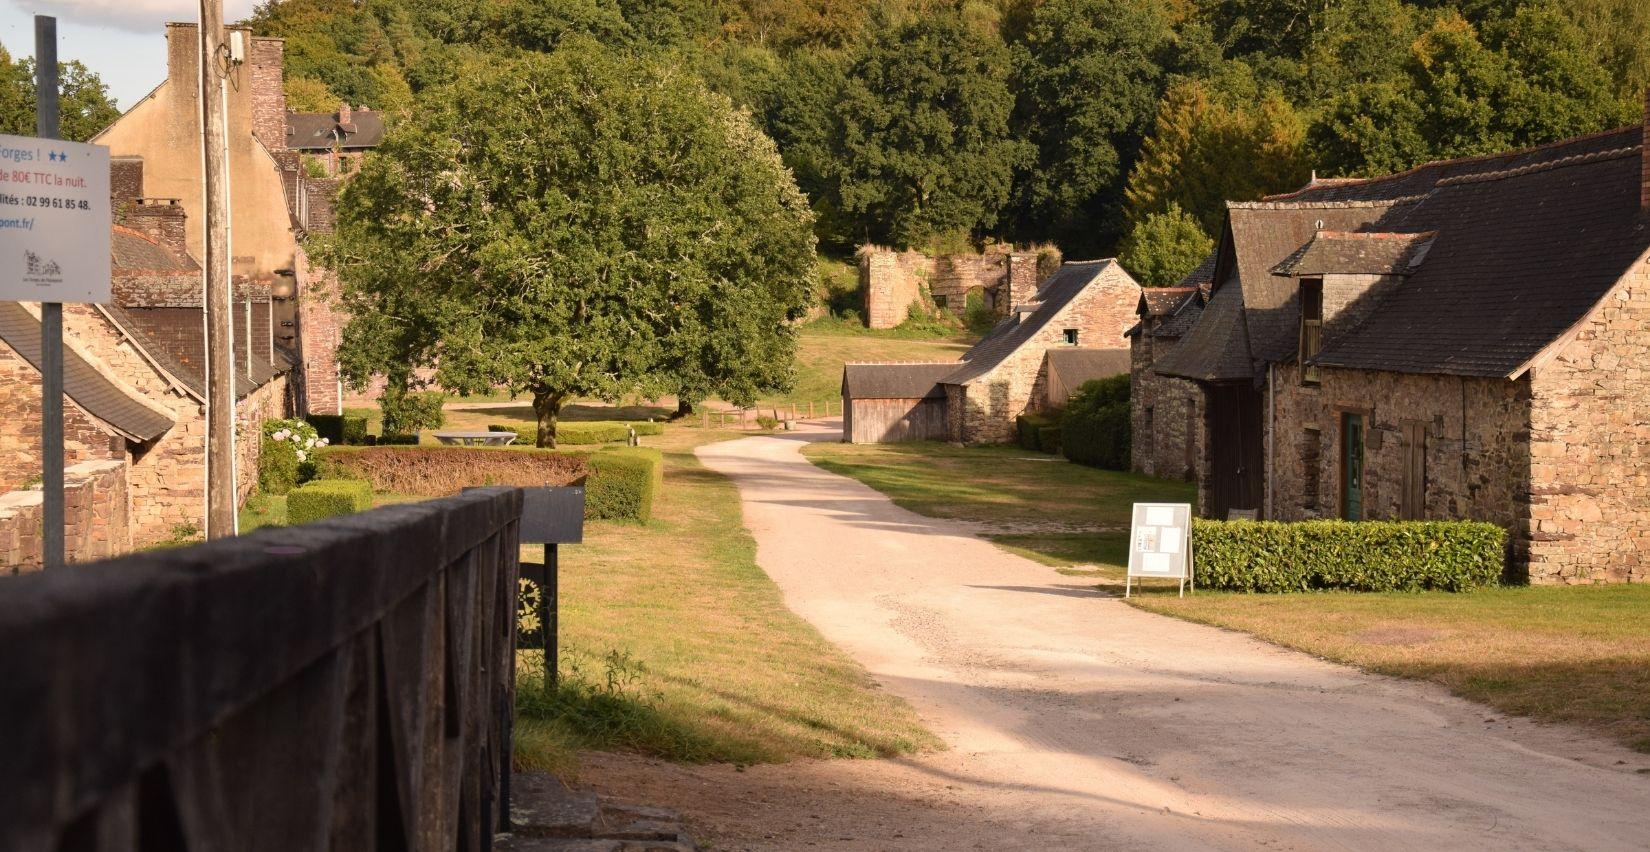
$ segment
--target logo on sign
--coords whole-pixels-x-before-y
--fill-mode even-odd
[[[42,285],[62,283],[63,279],[60,266],[55,260],[43,259],[30,249],[24,253],[26,270],[23,280],[27,282]]]

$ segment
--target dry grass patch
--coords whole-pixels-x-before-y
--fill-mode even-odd
[[[859,666],[784,605],[778,588],[755,563],[755,543],[744,527],[736,488],[724,477],[705,469],[691,453],[697,444],[739,436],[735,433],[673,427],[647,443],[665,450],[667,480],[651,522],[593,522],[587,526],[585,544],[562,547],[562,668],[573,694],[535,703],[523,700],[518,718],[518,761],[566,773],[577,748],[620,748],[684,761],[777,762],[799,757],[874,757],[895,755],[938,745],[903,701],[882,691]],[[543,656],[524,651],[522,691],[538,688],[531,673]]]
[[[967,338],[946,340],[924,339],[907,339],[869,330],[825,329],[807,328],[800,333],[796,358],[797,383],[791,393],[763,399],[761,404],[822,402],[840,400],[843,365],[848,362],[871,361],[957,361],[969,346]]]
[[[475,447],[332,447],[321,457],[321,476],[364,479],[371,483],[374,491],[433,497],[450,496],[469,486],[486,485],[534,486],[571,484],[583,478],[589,469],[584,455],[551,451],[498,449]]]
[[[1581,723],[1598,729],[1642,751],[1650,752],[1650,585],[1502,588],[1463,593],[1310,593],[1279,595],[1201,593],[1183,600],[1158,595],[1133,601],[1144,609],[1250,633],[1273,642],[1376,672],[1437,682],[1459,696],[1480,701],[1502,711],[1547,721]]]

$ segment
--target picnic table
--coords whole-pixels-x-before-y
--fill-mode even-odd
[[[505,446],[514,442],[518,435],[513,432],[475,431],[443,431],[434,433],[434,437],[441,443],[445,445],[464,445]]]

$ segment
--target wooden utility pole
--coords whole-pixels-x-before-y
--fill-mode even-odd
[[[202,139],[203,143],[206,348],[207,410],[207,539],[234,535],[236,504],[233,451],[235,377],[232,352],[227,144],[225,79],[231,58],[224,42],[222,0],[200,0],[200,50]]]
[[[42,336],[40,369],[42,377],[42,565],[49,568],[63,565],[65,560],[63,375],[62,308],[61,302],[46,302],[41,305]],[[59,87],[55,17],[35,16],[35,40],[37,115],[37,137],[56,140],[60,134]]]

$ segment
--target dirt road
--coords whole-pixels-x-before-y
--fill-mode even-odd
[[[624,758],[599,759],[588,771],[598,786],[627,785],[630,795],[680,807],[723,848],[950,849],[1650,849],[1650,758],[1573,730],[1508,718],[1425,685],[1368,675],[1228,632],[1144,613],[971,536],[965,527],[910,514],[855,481],[824,472],[800,457],[803,441],[836,439],[835,431],[809,431],[705,446],[699,457],[738,483],[761,565],[781,586],[789,605],[864,664],[882,685],[909,700],[950,750],[898,761],[819,762],[748,769],[667,767]]]

